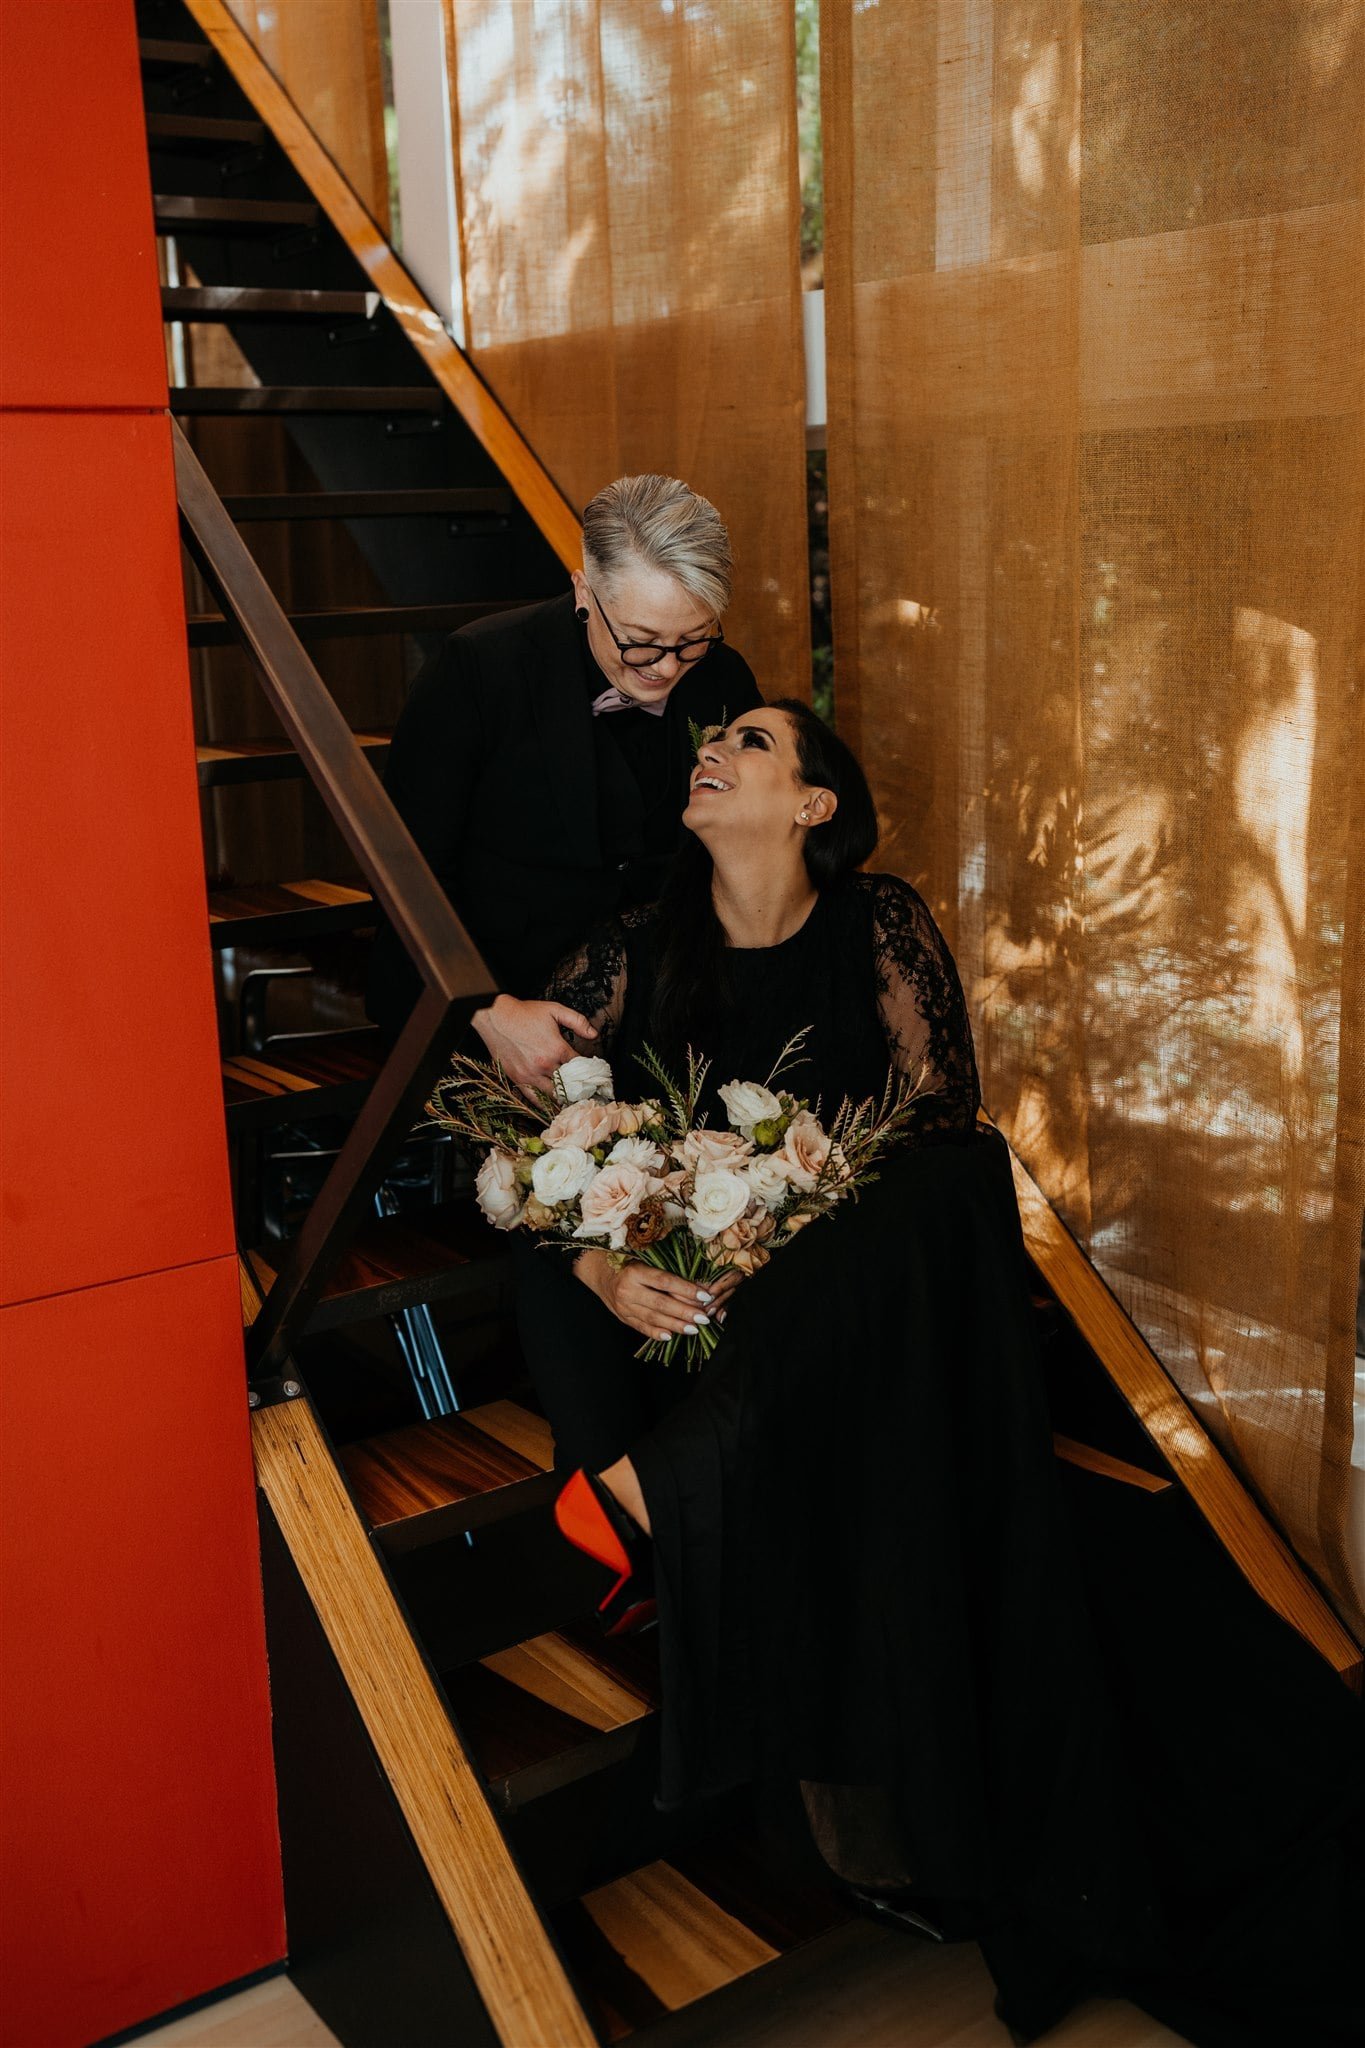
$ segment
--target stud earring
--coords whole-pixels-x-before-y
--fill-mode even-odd
[[[575,617],[581,623],[586,623],[590,617],[589,609],[585,606],[577,606],[575,612]]]
[[[809,822],[809,812],[804,809],[800,816],[800,822]]]

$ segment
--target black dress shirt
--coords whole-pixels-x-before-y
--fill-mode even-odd
[[[568,594],[542,604],[486,618],[453,634],[416,680],[393,737],[384,784],[501,988],[520,996],[538,995],[558,961],[602,918],[631,903],[654,900],[679,839],[692,757],[689,722],[703,726],[734,717],[762,701],[748,664],[726,643],[692,666],[671,690],[662,718],[627,710],[593,718],[590,699],[605,687]],[[381,920],[371,958],[366,1008],[389,1037],[396,1035],[419,992],[417,975],[391,928]]]

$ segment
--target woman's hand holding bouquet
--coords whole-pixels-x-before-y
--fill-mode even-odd
[[[678,1084],[651,1053],[642,1062],[659,1093],[641,1102],[616,1101],[611,1067],[602,1058],[574,1057],[558,1069],[553,1092],[529,1100],[495,1067],[461,1056],[436,1090],[428,1111],[442,1128],[488,1148],[475,1182],[480,1206],[494,1228],[533,1230],[551,1243],[594,1248],[602,1255],[584,1261],[583,1277],[619,1318],[648,1339],[636,1356],[671,1361],[681,1343],[700,1361],[720,1339],[701,1296],[710,1294],[713,1306],[802,1229],[874,1178],[873,1164],[903,1133],[925,1089],[891,1074],[880,1102],[844,1103],[827,1128],[806,1102],[774,1084],[799,1048],[803,1034],[788,1044],[767,1082],[732,1081],[718,1090],[730,1127],[713,1130],[696,1114],[708,1067],[689,1052],[685,1083]]]

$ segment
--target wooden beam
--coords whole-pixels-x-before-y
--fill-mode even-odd
[[[1175,1477],[1256,1592],[1309,1642],[1356,1692],[1362,1689],[1362,1651],[1208,1434],[1151,1348],[1012,1150],[1011,1161],[1027,1251],[1047,1283],[1128,1404]]]
[[[578,517],[504,409],[445,330],[441,318],[398,259],[381,230],[222,0],[185,0],[192,15],[362,268],[446,395],[507,480],[532,519],[566,567],[581,566],[581,527]]]
[[[596,2037],[517,1870],[472,1764],[452,1725],[365,1533],[310,1404],[302,1398],[257,1410],[252,1417],[253,1446],[258,1477],[468,1964],[493,2026],[507,2048],[552,2041],[559,2048],[596,2048]]]

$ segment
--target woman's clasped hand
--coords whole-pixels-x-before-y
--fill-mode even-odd
[[[607,1253],[595,1247],[578,1255],[574,1263],[575,1274],[619,1321],[649,1339],[664,1341],[725,1317],[724,1305],[743,1275],[731,1270],[711,1280],[706,1286],[635,1261],[615,1265]]]

